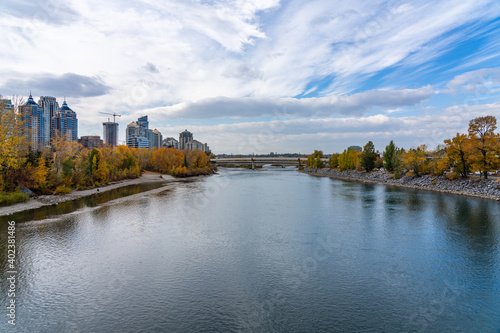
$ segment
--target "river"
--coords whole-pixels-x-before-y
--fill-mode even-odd
[[[16,326],[9,325],[6,306],[8,301],[7,219],[0,220],[0,263],[2,267],[0,332],[412,332],[498,332],[500,328],[500,203],[489,200],[314,177],[296,172],[294,168],[270,168],[266,171],[221,169],[218,175],[179,183],[159,193],[85,204],[75,202],[73,209],[58,208],[16,215],[16,272]]]

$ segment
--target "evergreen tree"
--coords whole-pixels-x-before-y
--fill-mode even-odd
[[[377,154],[376,154],[374,145],[372,141],[369,141],[364,147],[361,156],[361,166],[368,172],[372,171],[373,170],[375,166],[375,162],[377,158]]]

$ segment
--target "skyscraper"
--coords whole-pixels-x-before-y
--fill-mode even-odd
[[[51,140],[55,137],[55,133],[54,122],[53,120],[56,115],[56,112],[60,109],[55,97],[49,96],[41,96],[38,102],[43,114],[43,141],[44,139],[43,145],[47,146],[51,144]]]
[[[117,123],[111,122],[107,121],[109,122],[103,122],[103,136],[104,142],[106,145],[110,145],[113,147],[117,146],[119,129],[119,124]]]
[[[148,135],[148,131],[149,127],[148,117],[147,115],[139,118],[138,117],[137,125],[139,126],[140,130],[140,136],[146,137],[147,139]]]
[[[57,136],[62,137],[71,141],[78,141],[78,123],[77,119],[76,114],[72,109],[68,107],[68,106],[65,100],[61,108],[55,112],[53,119],[53,130],[54,134],[53,139]]]
[[[45,120],[43,111],[39,105],[34,101],[30,91],[29,97],[25,105],[19,106],[20,117],[21,121],[24,121],[25,135],[27,135],[31,146],[36,149],[41,149],[46,146],[46,141],[50,142],[50,132],[47,139],[45,132]]]
[[[186,130],[180,133],[179,138],[179,149],[184,150],[182,149],[187,149],[186,143],[193,140],[193,134],[186,129]]]
[[[155,129],[152,131],[153,135],[153,147],[160,148],[162,145],[163,138],[161,133],[156,129]]]

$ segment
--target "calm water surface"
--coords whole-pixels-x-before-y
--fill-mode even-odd
[[[179,184],[158,194],[87,205],[77,204],[75,212],[43,212],[15,216],[18,248],[17,317],[15,329],[7,324],[6,309],[0,317],[0,332],[403,332],[500,332],[500,204],[494,201],[311,177],[289,169],[271,168],[267,171],[225,169],[215,176]],[[7,223],[0,221],[1,305],[7,304]]]

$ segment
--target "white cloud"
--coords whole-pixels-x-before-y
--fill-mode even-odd
[[[304,98],[300,99],[292,98],[249,97],[245,98],[236,98],[218,97],[192,102],[185,102],[168,107],[155,108],[141,111],[158,119],[201,119],[230,117],[237,118],[252,118],[279,114],[285,117],[312,117],[338,115],[362,115],[374,108],[392,108],[408,106],[412,106],[430,98],[434,93],[430,85],[417,89],[391,90],[372,90],[350,95],[339,95],[317,98]]]
[[[314,149],[321,149],[328,153],[339,152],[351,145],[363,145],[370,140],[374,142],[376,149],[383,150],[390,140],[394,140],[398,146],[406,148],[415,147],[421,144],[427,144],[429,148],[434,148],[459,132],[466,133],[470,119],[486,115],[492,115],[500,119],[500,102],[491,104],[471,106],[467,105],[455,106],[445,109],[438,115],[432,114],[400,117],[384,115],[379,115],[359,117],[323,118],[307,119],[303,118],[295,119],[282,119],[278,117],[270,121],[261,121],[226,124],[189,126],[188,130],[194,133],[196,139],[208,143],[216,153],[267,153],[271,151],[309,153]],[[159,127],[164,136],[176,136],[184,130],[184,126]]]
[[[456,76],[445,86],[448,88],[449,92],[455,94],[459,92],[466,93],[470,93],[483,94],[487,91],[500,84],[500,68],[487,68],[468,72]]]

